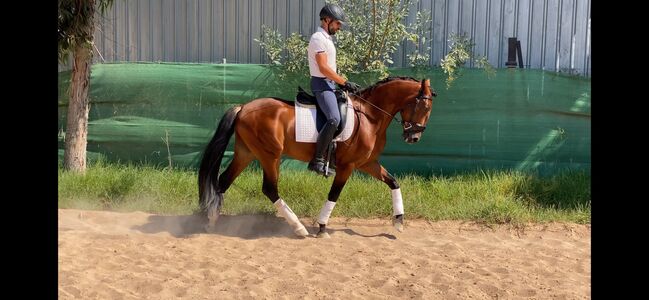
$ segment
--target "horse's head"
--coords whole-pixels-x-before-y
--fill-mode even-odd
[[[422,133],[425,129],[432,109],[433,97],[437,96],[434,90],[430,87],[430,83],[428,79],[421,80],[421,84],[417,95],[411,99],[407,99],[407,103],[400,112],[402,121],[404,140],[408,143],[414,143],[419,141]]]

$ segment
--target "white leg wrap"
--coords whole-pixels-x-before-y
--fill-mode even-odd
[[[391,190],[392,199],[393,207],[393,215],[399,215],[404,214],[403,202],[401,193],[400,188],[396,189]]]
[[[334,202],[327,200],[324,204],[320,212],[318,219],[318,223],[323,225],[327,224],[332,211],[334,208],[336,204],[336,202]]]
[[[293,228],[295,233],[299,235],[308,235],[308,232],[288,205],[280,197],[274,204],[280,214]]]

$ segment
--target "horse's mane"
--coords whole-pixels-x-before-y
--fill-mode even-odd
[[[371,92],[371,91],[380,86],[386,83],[396,80],[408,80],[418,82],[420,81],[412,77],[404,76],[396,76],[394,77],[388,77],[384,79],[379,81],[372,85],[366,88],[361,91],[362,94]]]
[[[412,77],[404,76],[391,76],[379,81],[372,85],[362,90],[361,90],[359,94],[363,94],[371,92],[371,91],[380,86],[389,82],[396,80],[405,80],[418,82],[420,81]],[[292,100],[288,100],[278,97],[268,97],[279,101],[280,101],[292,106],[296,103]]]

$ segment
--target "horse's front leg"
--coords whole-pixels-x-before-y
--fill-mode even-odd
[[[375,178],[384,182],[390,187],[393,207],[393,226],[400,232],[402,232],[404,228],[404,224],[403,213],[404,215],[403,201],[400,188],[398,183],[394,177],[385,170],[386,169],[377,162],[379,161],[373,161],[363,165],[358,169],[369,174]]]
[[[329,236],[325,229],[332,211],[335,206],[341,192],[349,177],[352,173],[353,169],[352,167],[347,165],[343,166],[339,165],[337,168],[335,177],[332,186],[328,195],[328,200],[324,204],[322,208],[318,217],[319,231],[315,237],[322,238],[328,238]]]

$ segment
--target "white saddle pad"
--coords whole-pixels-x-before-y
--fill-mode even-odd
[[[314,143],[317,141],[318,133],[316,126],[316,115],[317,111],[315,105],[303,105],[295,101],[295,120],[296,124],[295,129],[297,142]],[[346,122],[345,127],[339,135],[332,140],[334,141],[346,141],[352,135],[354,127],[354,111],[350,100],[348,99],[347,104],[348,108],[346,118]]]

